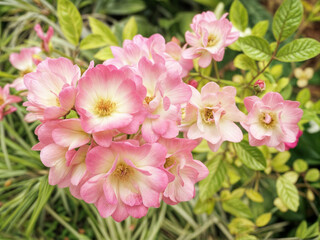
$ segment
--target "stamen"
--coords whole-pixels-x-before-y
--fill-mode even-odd
[[[133,171],[131,167],[125,164],[121,163],[119,164],[118,164],[114,172],[112,173],[113,175],[114,176],[121,179],[125,179],[129,177],[130,173],[131,175]]]
[[[164,165],[164,166],[166,169],[170,167],[175,163],[175,159],[171,157],[167,158],[166,157],[166,161]]]
[[[98,100],[94,109],[94,113],[100,117],[104,117],[109,116],[114,112],[116,107],[116,103],[113,102],[108,99],[102,99],[102,98]]]
[[[208,36],[208,40],[207,47],[211,47],[216,45],[218,41],[218,39],[215,35],[211,34]]]
[[[146,96],[144,100],[146,103],[147,104],[148,104],[155,98],[153,97]]]
[[[276,113],[270,112],[266,113],[261,113],[259,116],[259,121],[265,128],[270,129],[274,128],[276,126],[277,122],[277,117]]]
[[[203,121],[208,124],[213,124],[215,123],[214,118],[213,112],[214,113],[213,109],[210,108],[206,108],[201,111],[201,116]]]
[[[5,102],[2,96],[0,96],[0,105],[1,105]]]

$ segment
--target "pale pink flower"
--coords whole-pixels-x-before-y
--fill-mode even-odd
[[[17,69],[20,71],[20,77],[14,80],[14,82],[9,86],[13,88],[14,88],[18,91],[22,91],[27,89],[23,81],[23,76],[28,73],[35,71],[36,67],[38,63],[34,57],[34,55],[38,54],[41,50],[41,49],[37,47],[33,47],[31,48],[24,48],[19,52],[21,53],[11,53],[9,59],[10,63]]]
[[[144,96],[141,96],[137,90],[136,84],[124,70],[119,70],[115,67],[111,65],[100,65],[88,70],[86,74],[80,79],[78,87],[78,94],[76,98],[76,109],[80,116],[82,126],[85,131],[89,133],[94,133],[117,130],[130,134],[135,133],[144,119],[144,115],[142,103]]]
[[[148,142],[156,142],[160,137],[167,138],[173,138],[177,136],[179,132],[178,125],[180,121],[180,105],[187,102],[191,96],[191,92],[187,84],[183,83],[181,77],[177,74],[167,71],[164,64],[156,63],[155,64],[143,57],[139,62],[139,73],[142,78],[143,84],[147,90],[147,94],[144,100],[144,106],[147,110],[148,114],[142,126],[142,137]]]
[[[186,49],[186,45],[182,48],[176,43],[172,41],[166,44],[165,54],[165,58],[166,62],[165,64],[168,70],[171,71],[180,73],[181,77],[183,77],[187,76],[189,72],[193,67],[193,63],[192,59],[186,59],[182,56],[182,52]]]
[[[22,101],[22,100],[20,97],[12,95],[10,95],[9,86],[9,84],[6,84],[3,89],[0,86],[0,121],[2,120],[4,116],[16,111],[16,110],[17,109],[9,104],[16,103]]]
[[[44,33],[40,25],[41,24],[36,24],[38,25],[35,25],[34,29],[36,32],[39,38],[42,39],[42,49],[43,47],[44,51],[49,52],[50,50],[49,46],[50,42],[50,40],[52,37],[54,33],[54,31],[52,27],[50,25],[46,34],[44,34]]]
[[[299,128],[297,124],[301,119],[303,112],[299,107],[299,102],[287,100],[284,100],[280,94],[275,92],[269,92],[261,99],[256,96],[247,97],[244,99],[244,103],[248,111],[248,115],[245,120],[240,124],[249,132],[249,141],[250,145],[255,146],[266,145],[270,147],[274,147],[281,151],[285,151],[285,143],[292,143],[296,142],[296,138],[299,131]]]
[[[112,216],[118,222],[123,220],[130,216],[138,218],[146,215],[149,207],[160,207],[161,194],[167,186],[168,182],[168,176],[163,167],[166,155],[166,149],[161,145],[157,143],[140,146],[135,146],[130,143],[122,142],[118,143],[114,143],[108,148],[98,146],[89,151],[86,159],[87,171],[94,176],[84,183],[80,191],[81,196],[86,202],[95,204],[101,216],[104,217]]]
[[[24,82],[28,90],[28,101],[24,103],[30,113],[27,114],[26,119],[27,122],[38,120],[43,121],[57,119],[65,115],[74,107],[76,92],[76,86],[77,82],[80,77],[80,70],[78,66],[73,64],[69,59],[64,58],[52,59],[48,58],[37,66],[37,70],[24,76]]]
[[[168,204],[173,205],[183,201],[188,201],[195,197],[195,183],[203,179],[207,176],[209,172],[206,166],[201,162],[197,160],[194,160],[191,152],[199,143],[199,141],[186,139],[174,138],[176,139],[160,139],[159,143],[166,147],[167,151],[166,161],[164,166],[174,177],[174,181],[170,182],[167,187],[163,194],[163,200]]]
[[[213,12],[208,11],[201,14],[197,14],[193,19],[191,26],[193,32],[187,31],[185,35],[186,41],[191,47],[185,50],[182,54],[183,57],[187,59],[194,59],[199,57],[199,67],[205,68],[209,66],[213,58],[216,61],[222,61],[223,57],[224,57],[225,47],[231,44],[237,40],[239,36],[239,32],[232,32],[232,25],[230,21],[226,19],[227,13],[222,16],[218,21]]]
[[[89,149],[89,145],[85,145],[90,141],[90,136],[81,129],[80,120],[78,119],[67,119],[63,120],[58,120],[48,121],[38,126],[35,132],[38,136],[40,142],[31,149],[40,151],[40,159],[44,165],[50,168],[49,175],[49,184],[53,185],[57,185],[60,187],[67,187],[73,185],[78,185],[85,174],[86,170],[85,160],[86,154]],[[79,148],[76,151],[75,148]]]
[[[192,96],[189,103],[186,107],[185,111],[185,115],[182,122],[181,130],[186,132],[186,137],[190,139],[195,139],[202,138],[208,141],[209,146],[212,151],[217,151],[223,141],[240,142],[243,137],[242,130],[234,123],[244,120],[245,116],[237,107],[235,103],[236,89],[230,86],[220,88],[216,83],[210,82],[205,85],[201,90],[201,94],[194,88],[190,86],[192,90]]]
[[[296,147],[299,141],[299,139],[303,133],[303,131],[299,130],[297,135],[296,137],[296,141],[292,143],[285,143],[285,148],[286,152],[288,150]]]
[[[111,46],[111,50],[113,54],[114,58],[107,60],[102,64],[107,65],[111,64],[118,67],[129,66],[135,69],[137,69],[139,61],[143,57],[147,58],[153,62],[158,60],[159,58],[163,60],[164,58],[164,54],[166,46],[165,45],[165,39],[159,34],[155,34],[148,38],[142,37],[141,35],[137,35],[131,40],[125,40],[122,47]]]

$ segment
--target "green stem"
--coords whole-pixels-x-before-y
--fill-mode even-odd
[[[219,81],[220,79],[218,66],[216,61],[213,61],[214,65],[215,72],[217,80]]]
[[[5,142],[5,138],[3,122],[0,121],[0,135],[1,147],[7,167],[10,170],[12,170],[11,163],[8,155],[7,148]]]
[[[234,82],[233,82],[229,80],[221,79],[219,79],[207,76],[202,75],[199,73],[189,73],[189,76],[198,77],[202,77],[200,78],[206,79],[210,81],[215,82],[219,84],[220,83],[227,85],[235,86],[239,86],[242,84]]]

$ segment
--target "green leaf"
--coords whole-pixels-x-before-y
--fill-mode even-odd
[[[239,39],[240,45],[242,50],[246,55],[255,60],[262,61],[266,60],[266,61],[270,60],[272,54],[270,48],[269,43],[264,39],[260,37],[254,36],[248,36]]]
[[[305,237],[307,229],[307,223],[305,220],[301,222],[298,227],[296,231],[296,232],[295,236],[302,239]]]
[[[82,20],[81,16],[79,12],[73,3],[69,0],[58,0],[57,13],[58,18],[61,29],[64,35],[69,42],[74,45],[78,45],[82,30]]]
[[[280,61],[285,62],[298,62],[307,60],[316,56],[320,53],[320,42],[314,39],[308,38],[300,38],[302,39],[297,39],[287,44],[281,48],[278,52],[276,56]]]
[[[193,211],[197,214],[207,213],[208,215],[211,214],[214,208],[215,204],[215,200],[213,199],[208,199],[204,201],[201,201],[201,199],[199,199],[193,209]]]
[[[250,218],[252,218],[253,217],[250,208],[239,199],[238,198],[234,198],[224,201],[222,204],[222,206],[225,211],[237,217]]]
[[[228,225],[228,229],[229,229],[231,234],[238,235],[244,235],[246,236],[242,239],[244,240],[248,240],[251,238],[247,238],[247,236],[246,234],[251,232],[255,230],[254,229],[255,226],[253,222],[245,218],[233,218],[231,222]],[[236,239],[238,240],[238,238]]]
[[[230,19],[233,25],[239,30],[243,32],[246,28],[248,24],[248,14],[246,9],[239,0],[234,0],[231,6],[230,11]]]
[[[131,17],[126,24],[123,30],[122,36],[123,40],[127,39],[132,40],[133,38],[137,33],[138,29],[137,24],[134,17]]]
[[[269,213],[265,213],[259,216],[256,221],[256,225],[259,227],[262,227],[268,224],[271,219],[272,215],[270,212]]]
[[[308,169],[308,165],[307,162],[302,159],[298,159],[294,161],[293,166],[294,170],[299,173],[304,172]]]
[[[251,70],[255,72],[257,71],[257,67],[255,61],[244,54],[238,54],[234,60],[234,66],[240,69],[245,70]]]
[[[239,143],[234,143],[235,149],[240,160],[249,168],[255,170],[264,170],[266,167],[266,161],[262,153],[258,148],[250,146],[248,142],[247,141],[243,141]]]
[[[276,12],[273,21],[272,26],[272,30],[274,35],[277,40],[282,41],[289,37],[292,34],[296,31],[299,26],[303,16],[303,8],[302,4],[300,0],[285,0]]]
[[[204,180],[200,181],[199,186],[199,195],[201,200],[204,201],[209,198],[220,189],[225,178],[226,174],[226,168],[224,160],[223,162],[223,157],[220,155],[210,160],[207,166],[209,170],[209,174]]]
[[[49,185],[47,176],[46,176],[41,179],[39,189],[38,197],[31,217],[26,230],[26,235],[29,236],[32,232],[35,224],[43,208],[47,202],[50,197],[53,190],[54,190],[54,186]]]
[[[277,86],[275,90],[275,91],[279,92],[286,87],[289,83],[289,79],[290,78],[285,77],[281,78],[277,83]]]
[[[320,177],[320,173],[318,169],[314,168],[310,169],[309,169],[306,174],[305,177],[306,180],[310,182],[314,182],[318,181],[319,177]]]
[[[319,220],[317,221],[309,227],[308,228],[306,232],[304,237],[309,239],[310,238],[314,237],[319,236]]]
[[[91,49],[99,48],[107,45],[107,44],[104,39],[101,35],[94,34],[90,34],[81,41],[80,45],[80,49],[84,50]]]
[[[113,58],[113,55],[111,50],[110,47],[106,47],[101,49],[93,56],[97,59],[102,61],[106,61],[105,60]]]
[[[111,45],[118,45],[118,42],[116,37],[108,26],[102,22],[92,17],[89,17],[89,24],[93,33],[94,34],[101,35],[106,43],[106,44]]]
[[[291,183],[287,178],[280,176],[277,180],[276,185],[277,193],[279,197],[286,206],[289,209],[295,212],[298,210],[299,204],[299,198],[298,191],[294,184]]]
[[[246,192],[245,192],[249,199],[250,199],[255,202],[259,202],[260,203],[264,201],[264,199],[261,194],[253,189],[247,189]]]
[[[116,0],[110,0],[105,4],[104,8],[107,14],[114,15],[128,15],[144,10],[146,7],[146,3],[142,0],[120,0],[122,1]]]
[[[269,21],[267,20],[263,20],[265,21],[259,21],[252,29],[252,35],[260,37],[264,37],[265,35],[268,30],[269,26]]]
[[[296,100],[300,102],[301,106],[303,106],[310,100],[311,96],[310,90],[307,88],[303,88],[305,89],[300,90],[298,94],[297,95]]]

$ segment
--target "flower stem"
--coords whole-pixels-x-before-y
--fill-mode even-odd
[[[219,82],[220,79],[218,66],[216,61],[213,61],[214,65],[214,66],[216,77],[218,80]]]

